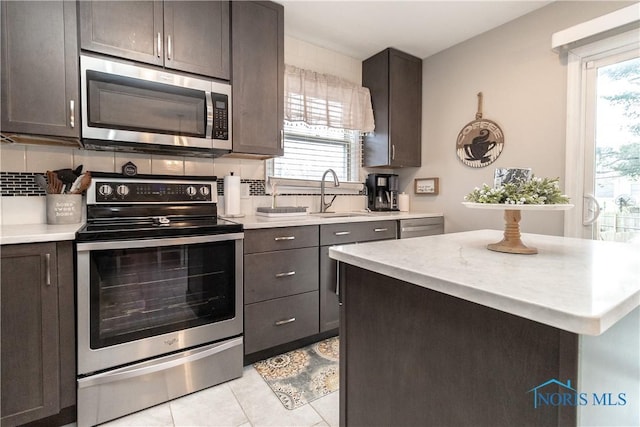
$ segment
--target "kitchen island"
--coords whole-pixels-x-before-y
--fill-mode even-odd
[[[436,425],[440,426],[481,425],[640,425],[640,248],[624,244],[549,236],[523,234],[523,240],[539,249],[539,254],[526,256],[488,251],[485,244],[501,239],[502,231],[485,230],[330,248],[330,256],[340,262],[341,327],[340,406],[341,425]]]

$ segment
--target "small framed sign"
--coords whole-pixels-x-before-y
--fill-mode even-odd
[[[439,178],[419,178],[415,179],[415,193],[420,194],[437,195],[439,192]]]

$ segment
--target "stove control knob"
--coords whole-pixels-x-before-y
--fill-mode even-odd
[[[98,190],[99,194],[103,196],[108,196],[112,194],[113,190],[113,189],[110,185],[106,184],[104,184],[100,186]]]
[[[186,188],[186,192],[189,196],[193,196],[197,194],[197,189],[193,186],[189,186]]]
[[[210,191],[209,187],[205,186],[201,186],[203,187],[200,187],[200,194],[204,196],[205,196],[209,195]]]
[[[119,185],[116,190],[118,195],[122,196],[126,196],[129,194],[130,190],[127,185],[121,184],[123,185]]]

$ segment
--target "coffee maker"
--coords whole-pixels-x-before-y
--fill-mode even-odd
[[[368,198],[368,208],[373,211],[398,211],[398,192],[399,184],[398,175],[392,174],[386,174],[374,173],[368,175],[366,182]]]

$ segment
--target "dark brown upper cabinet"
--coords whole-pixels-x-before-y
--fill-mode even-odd
[[[421,163],[421,128],[422,106],[422,63],[421,59],[391,48],[387,49],[363,61],[362,77],[364,86],[370,89],[375,122],[375,131],[364,138],[364,167],[419,167]]]
[[[227,80],[230,78],[229,25],[229,2],[220,1],[80,1],[80,37],[82,49],[164,67],[171,69]]]
[[[40,2],[4,1],[0,4],[1,18],[1,126],[3,132],[10,132],[63,137],[79,137],[79,111],[78,58],[76,15],[76,3],[67,1],[44,1]]]
[[[233,132],[233,152],[237,153],[270,156],[268,157],[283,155],[284,86],[284,7],[272,2],[233,1],[231,5],[232,56]]]

